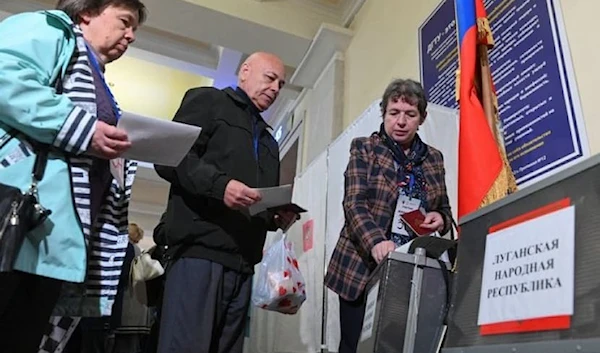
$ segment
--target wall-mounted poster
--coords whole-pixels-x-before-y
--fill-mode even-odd
[[[485,0],[485,4],[496,46],[490,51],[490,63],[499,105],[499,114],[502,124],[506,152],[519,186],[525,186],[548,176],[573,164],[589,155],[587,139],[567,41],[558,0]],[[457,31],[454,0],[443,0],[419,29],[419,43],[421,80],[427,93],[429,102],[452,108],[458,108],[455,91],[456,73],[458,69]]]

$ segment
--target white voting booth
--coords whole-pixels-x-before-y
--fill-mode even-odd
[[[290,316],[252,308],[249,335],[246,342],[246,352],[255,353],[320,352],[323,347],[330,352],[337,352],[340,334],[338,296],[323,286],[323,278],[344,221],[342,206],[344,172],[348,162],[350,144],[353,138],[371,135],[374,131],[378,131],[382,121],[378,100],[371,104],[355,122],[350,126],[295,179],[293,201],[309,211],[289,231],[287,235],[294,243],[294,248],[298,257],[300,268],[305,278],[307,289],[307,299],[298,313]],[[450,202],[456,219],[458,156],[458,116],[457,111],[431,104],[428,107],[428,117],[419,130],[420,137],[428,144],[442,151],[445,159],[446,181]],[[310,219],[313,223],[313,231],[312,248],[304,252],[303,225]],[[281,238],[281,233],[270,233],[267,240],[266,247],[273,241]]]
[[[245,352],[316,352],[321,350],[324,287],[323,283],[324,263],[326,205],[327,175],[327,153],[324,152],[316,158],[303,174],[296,177],[294,185],[293,201],[309,211],[288,231],[287,236],[293,242],[295,254],[298,258],[299,267],[306,282],[306,292],[307,298],[300,311],[295,315],[285,315],[256,308],[251,308],[251,320],[249,336],[246,342]],[[312,219],[314,237],[312,243],[312,248],[304,251],[303,224]],[[271,243],[281,238],[282,232],[269,233],[265,247],[269,247]]]

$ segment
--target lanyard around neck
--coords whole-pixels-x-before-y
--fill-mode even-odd
[[[92,68],[97,74],[108,96],[112,106],[113,111],[115,115],[115,119],[118,121],[120,117],[120,111],[117,106],[116,101],[109,87],[106,82],[104,75],[100,67],[99,63],[93,50],[92,50],[87,43],[86,46],[89,54],[88,57],[92,66]]]

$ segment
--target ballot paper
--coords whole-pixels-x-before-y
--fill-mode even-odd
[[[124,158],[167,166],[176,167],[181,161],[191,148],[201,132],[201,128],[196,126],[165,120],[145,117],[135,114],[124,112],[120,118],[117,127],[126,131],[131,142],[131,146],[127,151],[122,154]]]
[[[267,210],[276,211],[282,210],[283,211],[288,211],[298,213],[306,212],[307,211],[292,202],[292,194],[293,188],[291,184],[281,186],[255,189],[260,193],[262,197],[261,201],[258,202],[249,207],[249,214],[252,216]]]

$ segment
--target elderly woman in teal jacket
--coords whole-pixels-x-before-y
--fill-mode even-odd
[[[145,18],[145,6],[138,0],[59,0],[56,10],[14,15],[0,23],[0,182],[26,191],[31,183],[31,173],[37,150],[31,146],[42,144],[49,150],[49,157],[43,178],[38,184],[39,202],[53,212],[45,222],[28,234],[18,253],[13,271],[0,274],[0,340],[3,349],[10,352],[36,352],[51,315],[78,316],[97,316],[110,314],[127,242],[127,208],[136,165],[118,158],[130,145],[126,132],[116,127],[120,111],[104,78],[104,66],[121,57],[135,38],[135,31]]]

